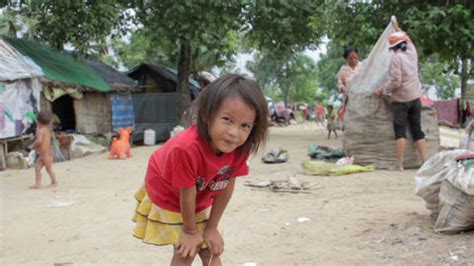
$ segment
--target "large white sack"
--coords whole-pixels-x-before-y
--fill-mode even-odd
[[[438,216],[439,209],[439,194],[442,181],[453,175],[456,171],[457,167],[454,158],[458,155],[463,153],[467,150],[450,150],[446,151],[442,151],[434,155],[428,160],[423,165],[417,172],[415,176],[415,193],[426,201],[426,207],[431,211],[431,215],[434,219]]]
[[[474,196],[468,194],[458,189],[446,180],[441,183],[441,189],[439,195],[440,199],[439,208],[439,214],[436,220],[434,228],[435,232],[450,234],[458,233],[464,231],[474,229]]]

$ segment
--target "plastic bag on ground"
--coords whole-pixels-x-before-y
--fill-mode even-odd
[[[375,166],[373,165],[363,166],[351,164],[342,164],[338,165],[334,163],[326,162],[315,160],[304,160],[302,164],[305,176],[306,175],[331,176],[340,175],[344,175],[356,173],[375,171]]]
[[[332,148],[320,145],[313,144],[309,144],[308,147],[308,154],[311,158],[316,159],[328,161],[336,161],[341,158],[345,157],[344,150],[342,147],[336,149],[332,149]]]
[[[283,149],[278,147],[273,149],[262,157],[262,161],[265,163],[282,163],[288,161],[289,158],[287,150]]]

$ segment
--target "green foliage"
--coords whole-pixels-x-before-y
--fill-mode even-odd
[[[441,60],[450,63],[452,69],[459,69],[459,58],[474,58],[474,21],[472,18],[474,15],[473,10],[461,4],[455,4],[447,6],[427,6],[424,8],[413,8],[408,10],[407,25],[411,28],[410,33],[416,41],[423,54],[427,56],[435,53],[439,54]]]
[[[245,11],[246,23],[242,33],[246,39],[246,45],[253,47],[267,54],[277,57],[285,58],[303,50],[309,47],[314,49],[318,45],[323,34],[323,22],[321,19],[323,10],[321,6],[324,1],[320,1],[316,0],[312,1],[256,1],[250,1]]]
[[[0,35],[6,35],[10,37],[16,37],[16,33],[19,29],[21,27],[18,23],[16,13],[9,9],[5,9],[1,15],[0,18]]]
[[[118,36],[112,39],[112,46],[119,60],[125,67],[129,69],[143,63],[155,63],[171,67],[175,67],[176,65],[175,59],[177,53],[175,45],[171,45],[168,43],[160,42],[159,45],[150,38],[150,32],[143,28],[133,33],[128,41],[125,40]],[[118,64],[119,62],[114,63]]]
[[[228,44],[233,42],[234,36],[228,32],[239,30],[243,22],[239,15],[244,5],[223,1],[206,1],[202,0],[188,1],[184,1],[163,0],[161,1],[139,1],[136,7],[137,16],[142,24],[147,28],[149,33],[154,32],[151,38],[157,41],[167,40],[176,45],[185,40],[190,42],[192,47],[200,46],[201,52],[207,52],[215,49],[226,52],[230,50]]]
[[[421,80],[424,86],[434,86],[437,92],[437,96],[443,99],[449,99],[454,97],[455,89],[460,87],[460,80],[459,76],[455,75],[452,70],[449,70],[448,66],[444,63],[440,62],[438,56],[434,55],[429,58],[424,63],[420,64],[420,72]]]
[[[75,47],[77,53],[84,55],[91,53],[100,54],[105,47],[105,39],[124,17],[125,13],[122,12],[124,7],[115,0],[93,1],[65,1],[43,0],[33,0],[29,1],[10,1],[7,8],[22,18],[22,23],[28,30],[27,37],[44,41],[62,51],[64,44],[69,43]]]
[[[454,71],[461,76],[461,87],[464,96],[466,88],[466,82],[472,74],[472,65],[469,70],[469,63],[474,57],[474,51],[473,47],[474,41],[474,4],[468,0],[432,1],[427,2],[419,1],[385,1],[381,0],[371,1],[351,1],[333,0],[326,1],[324,7],[326,11],[325,21],[327,21],[328,37],[342,46],[353,43],[366,51],[373,45],[392,15],[397,16],[401,29],[407,31],[416,45],[422,61],[430,56],[435,54]]]
[[[343,57],[344,48],[337,45],[337,42],[330,41],[328,44],[326,54],[322,55],[317,65],[318,67],[318,77],[321,87],[332,94],[337,93],[337,86],[336,88],[337,80],[337,74],[341,66],[346,63]]]
[[[279,99],[288,102],[305,102],[312,103],[321,99],[328,95],[323,92],[317,92],[318,84],[316,76],[316,64],[311,58],[301,53],[298,53],[288,58],[277,58],[259,53],[255,53],[254,59],[256,60],[247,62],[247,69],[253,73],[256,80],[263,89],[265,94],[275,99]]]

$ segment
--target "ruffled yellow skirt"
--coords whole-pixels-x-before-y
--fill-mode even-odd
[[[163,209],[154,204],[149,198],[144,185],[134,194],[137,201],[138,201],[132,221],[136,223],[133,233],[134,236],[141,239],[146,243],[158,245],[172,245],[177,244],[183,223],[181,213]],[[202,234],[206,226],[210,211],[210,207],[195,214],[197,230]],[[204,242],[201,248],[205,248],[207,247]]]

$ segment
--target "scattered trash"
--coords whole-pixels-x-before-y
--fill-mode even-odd
[[[67,200],[65,201],[55,201],[49,204],[48,207],[54,208],[58,208],[70,206],[74,204],[76,202],[72,200],[67,201]]]
[[[35,151],[34,149],[30,151],[27,158],[26,158],[28,165],[28,167],[31,167],[35,165],[36,149]]]
[[[245,185],[255,187],[267,187],[272,185],[273,183],[273,181],[268,180],[264,180],[262,181],[256,181],[250,182],[252,181],[247,181],[246,180]]]
[[[327,161],[334,162],[341,158],[345,157],[344,149],[341,147],[335,149],[325,146],[313,144],[309,144],[308,147],[308,156],[314,159]]]
[[[6,158],[6,162],[7,168],[14,169],[24,169],[28,168],[28,161],[26,160],[21,152],[11,152],[7,154]]]
[[[306,217],[298,217],[297,220],[299,223],[303,223],[311,221],[312,220]]]
[[[301,184],[295,176],[289,176],[287,180],[263,180],[248,181],[250,180],[245,181],[244,185],[256,188],[263,190],[269,190],[275,192],[303,193],[312,193],[307,190],[321,189],[319,188],[323,188],[316,183],[309,184],[308,182],[302,182]]]
[[[185,128],[179,125],[177,125],[177,126],[173,128],[173,129],[170,133],[170,137],[174,137],[176,135],[180,132],[184,130]]]
[[[287,150],[286,150],[279,147],[273,149],[262,157],[262,161],[265,163],[280,163],[287,162],[289,158]]]
[[[375,170],[375,166],[373,165],[362,166],[353,164],[344,164],[338,165],[334,163],[326,162],[315,160],[304,160],[302,163],[303,170],[305,175],[312,175],[329,176],[344,175],[356,173],[366,172],[370,172]]]
[[[348,157],[344,157],[340,159],[336,162],[336,165],[348,164],[352,164],[354,160],[354,156],[346,156]]]

